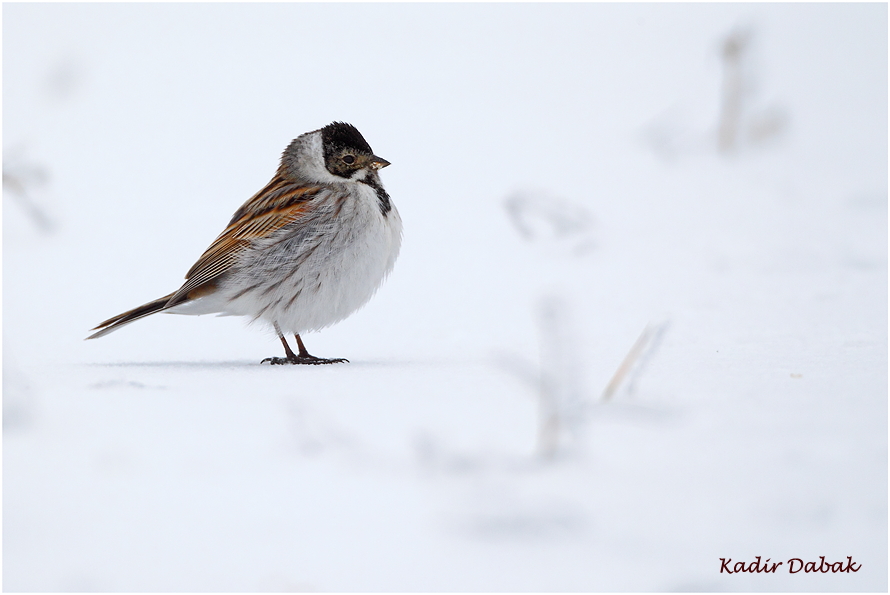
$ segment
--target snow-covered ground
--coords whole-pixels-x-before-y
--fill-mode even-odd
[[[887,260],[888,122],[887,5],[361,4],[4,4],[3,11],[3,588],[8,591],[574,591],[628,590],[887,591]],[[82,340],[99,321],[171,291],[239,205],[269,180],[288,141],[334,120],[352,121],[391,166],[381,174],[405,221],[404,249],[393,274],[368,306],[338,326],[305,337],[311,353],[352,361],[329,367],[268,367],[258,362],[281,351],[274,333],[236,318],[155,316],[95,342]],[[788,573],[788,559],[820,560],[861,563],[858,573]],[[747,561],[784,561],[775,574],[721,573],[720,558]]]

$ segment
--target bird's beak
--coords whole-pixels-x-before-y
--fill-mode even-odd
[[[376,170],[381,169],[391,164],[390,162],[382,158],[375,155],[372,155],[370,164],[372,168]]]

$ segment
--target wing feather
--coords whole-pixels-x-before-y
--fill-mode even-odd
[[[240,254],[249,248],[252,241],[267,237],[283,227],[303,217],[311,210],[312,200],[322,189],[318,186],[296,183],[278,175],[236,212],[228,226],[210,246],[186,274],[187,281],[167,302],[166,307],[170,307],[187,300],[190,293],[214,281],[239,261]]]

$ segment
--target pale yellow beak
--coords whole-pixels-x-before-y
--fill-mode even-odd
[[[376,170],[381,169],[390,165],[390,162],[380,157],[373,155],[371,158],[370,166],[371,164],[372,169]]]

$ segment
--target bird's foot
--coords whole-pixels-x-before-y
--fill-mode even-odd
[[[272,365],[299,364],[316,365],[340,363],[348,363],[350,360],[343,358],[334,358],[330,359],[320,358],[308,354],[304,356],[282,357],[275,357],[265,358],[260,364],[268,362]]]

